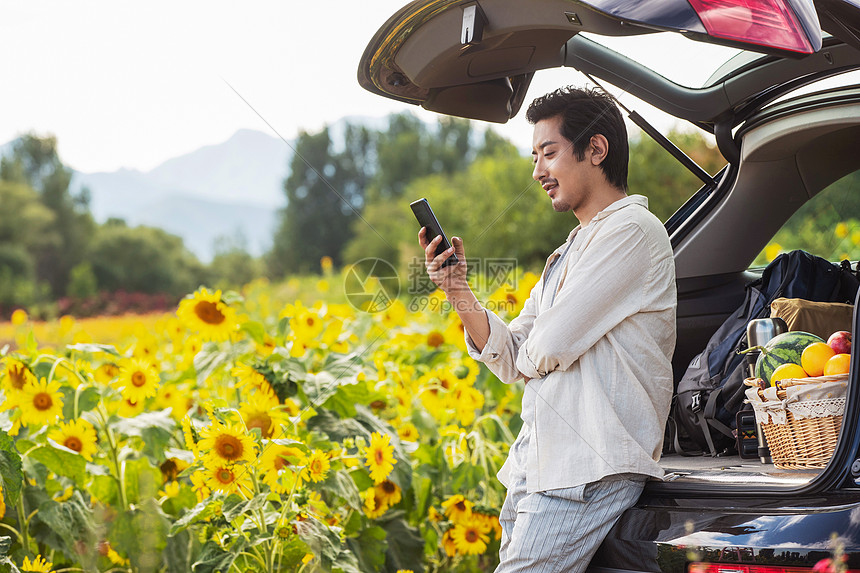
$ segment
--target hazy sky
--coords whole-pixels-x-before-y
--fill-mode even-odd
[[[346,115],[381,116],[410,108],[431,121],[436,115],[365,92],[356,81],[357,63],[371,36],[403,4],[404,0],[254,1],[110,1],[28,0],[24,2],[5,2],[0,9],[0,52],[3,63],[3,87],[0,94],[0,145],[27,131],[56,134],[63,162],[81,171],[108,171],[124,167],[148,170],[164,160],[226,139],[241,127],[273,132],[224,82],[229,82],[285,139],[293,138],[299,129],[315,130]],[[724,59],[726,50],[680,39],[693,47],[679,52],[652,41],[638,52],[655,65],[689,74],[691,85],[706,79],[697,49]],[[583,76],[569,69],[538,72],[526,101],[564,83],[584,84]],[[521,115],[504,126],[494,126],[525,150],[530,146],[531,130]],[[669,52],[675,61],[666,62]]]

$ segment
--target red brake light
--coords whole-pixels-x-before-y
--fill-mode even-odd
[[[811,54],[814,50],[788,0],[688,0],[702,21],[709,35],[716,37],[744,42],[802,53]]]

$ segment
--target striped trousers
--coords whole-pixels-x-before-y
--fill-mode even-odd
[[[583,572],[611,528],[624,511],[637,502],[647,477],[633,474],[610,476],[599,481],[572,487],[528,494],[526,487],[525,468],[523,464],[511,473],[512,483],[500,513],[502,532],[499,565],[495,573],[554,573]],[[509,455],[521,453],[523,444],[515,444]]]

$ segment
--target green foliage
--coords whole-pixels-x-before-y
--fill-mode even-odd
[[[35,250],[38,279],[47,281],[55,297],[64,294],[70,271],[84,259],[88,243],[95,229],[95,224],[88,209],[88,192],[84,190],[74,196],[70,189],[72,171],[63,165],[58,155],[56,138],[52,136],[40,137],[33,134],[26,134],[15,141],[11,157],[5,159],[0,167],[0,180],[27,185],[38,193],[41,203],[54,216],[51,224],[52,240],[41,245]]]
[[[164,558],[162,553],[167,546],[167,536],[170,523],[154,499],[146,499],[139,505],[118,515],[111,525],[108,538],[118,550],[129,556],[132,566],[141,573],[159,571],[163,564]]]
[[[22,461],[11,438],[4,432],[0,432],[0,486],[2,486],[2,492],[0,495],[4,495],[10,504],[16,503],[21,490],[23,479]]]
[[[630,141],[630,157],[628,181],[629,192],[648,196],[650,210],[662,220],[667,220],[703,183],[649,136],[640,133],[639,137]],[[710,175],[715,175],[726,163],[715,146],[709,143],[699,133],[691,132],[671,131],[667,137]]]
[[[217,252],[208,267],[211,284],[222,289],[238,288],[264,275],[264,266],[263,262],[241,249],[233,249],[225,252]]]
[[[754,260],[753,266],[764,266],[775,258],[781,252],[801,249],[831,261],[847,260],[860,260],[860,221],[857,217],[860,213],[860,170],[841,178],[827,187],[801,206],[775,235],[768,245]]]
[[[97,278],[94,273],[90,262],[86,261],[77,265],[71,270],[68,285],[66,289],[66,294],[71,297],[84,298],[97,294],[98,290]]]
[[[322,257],[329,256],[339,265],[343,246],[349,237],[350,222],[358,218],[363,199],[368,174],[366,170],[369,163],[364,155],[370,151],[366,146],[371,136],[366,129],[348,128],[345,133],[345,152],[333,153],[329,130],[326,128],[315,134],[303,132],[299,135],[285,187],[287,206],[282,213],[281,224],[274,238],[274,246],[268,257],[269,274],[276,277],[317,269]]]
[[[410,199],[427,198],[448,235],[463,237],[467,260],[473,260],[473,270],[480,271],[478,260],[489,258],[513,259],[524,268],[541,267],[548,253],[564,241],[577,222],[571,214],[555,213],[551,208],[542,188],[530,178],[532,164],[511,146],[497,146],[493,152],[474,161],[464,171],[448,175],[427,176],[414,181],[404,190]],[[385,202],[369,203],[365,210],[365,218],[371,226],[356,224],[356,237],[345,252],[355,259],[372,256],[388,260],[409,277],[415,272],[423,272],[423,255],[418,244],[417,234],[419,230],[406,200],[397,203]],[[383,236],[384,242],[375,237],[377,233]]]
[[[185,248],[181,239],[160,229],[142,226],[128,227],[123,224],[113,224],[100,227],[92,241],[89,251],[89,259],[100,290],[152,293],[165,293],[175,296],[194,290],[203,278],[204,268],[194,255]]]

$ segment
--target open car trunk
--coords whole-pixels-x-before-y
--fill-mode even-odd
[[[833,90],[780,102],[780,98],[810,83],[860,68],[860,7],[847,0],[788,0],[783,4],[794,17],[797,45],[786,42],[769,43],[783,24],[778,23],[758,37],[725,35],[708,15],[692,8],[710,3],[682,0],[642,2],[543,0],[416,0],[392,16],[374,36],[361,59],[357,79],[369,91],[445,114],[504,123],[519,112],[534,72],[566,65],[608,82],[666,112],[714,134],[720,151],[730,164],[665,223],[675,252],[678,287],[678,341],[673,362],[676,382],[721,324],[743,301],[745,284],[756,278],[750,264],[790,216],[834,181],[860,168],[856,142],[860,140],[860,88]],[[656,493],[668,487],[673,495],[714,495],[782,496],[785,491],[815,492],[844,482],[856,444],[857,408],[850,389],[842,436],[832,464],[819,470],[783,470],[751,458],[666,455],[661,463],[668,473],[665,481],[647,486]],[[658,31],[674,31],[696,40],[751,50],[723,66],[700,88],[683,87],[580,33],[614,36],[641,35]],[[849,388],[855,388],[856,367]]]

